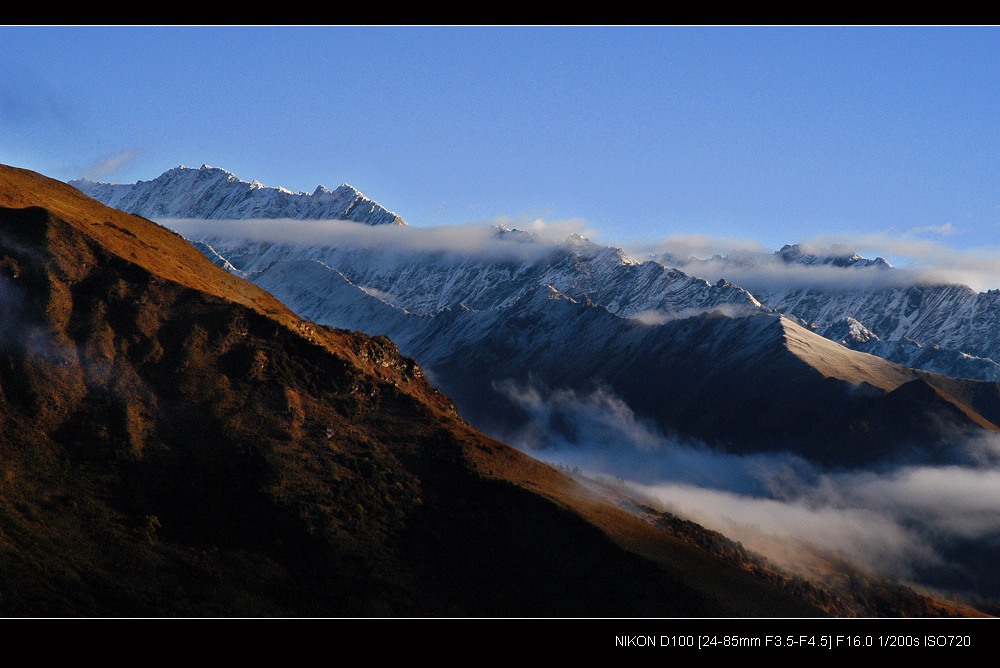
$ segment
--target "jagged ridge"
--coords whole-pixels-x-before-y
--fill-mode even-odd
[[[322,220],[347,220],[373,225],[406,225],[401,217],[368,198],[346,182],[332,191],[321,185],[313,193],[293,192],[283,188],[267,187],[257,181],[245,182],[224,169],[203,165],[199,170],[181,166],[167,171],[155,179],[128,184],[101,183],[84,179],[69,181],[70,185],[114,208],[153,219],[175,218],[226,219],[284,218]]]

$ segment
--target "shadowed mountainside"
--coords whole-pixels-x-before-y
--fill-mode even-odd
[[[421,362],[473,423],[490,434],[512,441],[536,417],[517,404],[516,394],[535,390],[542,397],[568,389],[580,395],[608,389],[639,417],[652,420],[664,434],[700,442],[732,452],[788,451],[824,465],[857,467],[909,457],[925,461],[949,461],[962,437],[999,431],[1000,404],[995,383],[953,378],[909,368],[836,344],[775,313],[731,317],[717,311],[652,325],[617,317],[602,306],[575,300],[553,290],[540,291],[504,312],[477,313],[457,310],[418,324],[422,337],[401,338],[400,345]],[[576,425],[557,422],[553,425],[568,444],[577,440]]]
[[[73,189],[29,171],[0,168],[0,463],[0,613],[7,615],[180,615],[560,615],[816,615],[823,611],[733,567],[716,561],[587,492],[571,478],[471,429],[388,340],[322,327],[301,320],[262,290],[217,268],[180,237],[146,220],[104,207]]]
[[[109,209],[63,184],[24,170],[0,168],[0,615],[17,616],[803,616],[832,614],[831,610],[636,517],[558,471],[472,429],[388,339],[321,327],[300,319],[262,290],[221,270],[180,237],[144,219]],[[966,614],[925,600],[900,614]]]

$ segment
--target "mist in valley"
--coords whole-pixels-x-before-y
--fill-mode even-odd
[[[899,460],[871,469],[830,469],[785,452],[736,454],[667,435],[635,413],[608,389],[584,393],[506,382],[495,385],[505,397],[530,417],[526,423],[501,436],[508,442],[542,460],[627,492],[638,500],[720,532],[795,574],[816,575],[818,562],[824,566],[845,561],[872,573],[968,600],[1000,602],[1000,573],[990,568],[1000,554],[1000,436],[956,439],[946,464]]]

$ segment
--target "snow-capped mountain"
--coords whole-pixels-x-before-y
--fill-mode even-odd
[[[774,254],[784,262],[805,265],[811,265],[843,267],[875,267],[883,269],[889,269],[893,266],[883,258],[877,256],[874,260],[865,258],[844,244],[834,244],[828,249],[821,251],[811,248],[804,244],[790,244],[784,246]]]
[[[397,222],[374,242],[356,234],[317,243],[293,243],[220,232],[209,227],[187,236],[218,265],[265,286],[302,315],[318,322],[375,333],[390,333],[410,355],[410,341],[427,341],[427,320],[445,312],[505,310],[536,289],[550,287],[574,300],[596,302],[617,316],[654,324],[722,308],[731,315],[778,311],[843,345],[913,367],[960,377],[996,381],[1000,367],[1000,291],[979,293],[960,285],[905,285],[885,281],[897,271],[883,258],[867,259],[844,245],[820,249],[801,244],[787,245],[772,253],[745,252],[705,259],[660,256],[656,260],[635,258],[617,248],[596,244],[575,234],[556,244],[527,231],[497,226],[476,241],[475,250],[449,247],[446,242],[410,243],[425,232],[405,226],[401,219],[348,186],[309,195],[243,182],[223,169],[172,169],[153,181],[122,185],[71,182],[100,201],[152,218],[240,218],[263,217],[341,218],[376,224]],[[743,277],[752,278],[757,268],[787,267],[801,282],[790,288],[777,279],[741,287]],[[868,333],[866,340],[838,331],[848,318]],[[738,276],[738,281],[700,279],[711,267],[717,276]],[[860,288],[855,280],[836,281],[842,271],[845,278],[876,277]],[[801,278],[815,275],[825,279],[802,288]]]
[[[589,299],[622,316],[659,319],[724,307],[743,312],[755,312],[764,308],[748,291],[724,281],[713,284],[650,260],[640,261],[615,248],[600,245],[574,234],[561,243],[549,243],[516,234],[520,231],[498,227],[475,252],[454,253],[441,249],[419,247],[406,249],[402,236],[399,244],[346,245],[342,244],[307,245],[254,241],[234,237],[202,236],[196,239],[218,264],[228,263],[234,270],[256,282],[266,279],[273,284],[273,273],[281,263],[309,260],[340,272],[354,284],[395,306],[417,313],[430,314],[461,304],[476,311],[507,307],[533,289],[549,285],[574,298]],[[312,308],[299,303],[292,307],[313,310],[315,301]],[[413,236],[422,233],[416,230],[407,230]]]
[[[695,275],[728,275],[752,293],[763,305],[796,319],[817,332],[843,344],[906,365],[960,377],[996,381],[1000,354],[1000,291],[976,292],[965,285],[923,282],[909,278],[881,257],[867,259],[843,244],[820,250],[796,243],[771,253],[740,251],[727,256],[717,255],[705,259],[659,255],[660,262],[672,259],[682,270]],[[848,333],[848,322],[853,322],[854,334]]]
[[[523,404],[543,405],[567,393],[581,400],[595,392],[619,402],[626,414],[655,425],[656,431],[739,451],[788,450],[818,461],[851,465],[890,457],[918,442],[936,449],[943,438],[981,424],[983,419],[935,388],[943,381],[974,389],[982,383],[954,380],[918,371],[839,345],[802,327],[789,318],[761,310],[751,315],[729,316],[718,310],[652,324],[620,316],[589,300],[576,300],[547,285],[528,290],[510,305],[480,311],[460,306],[429,315],[412,313],[390,305],[350,283],[343,275],[314,261],[303,265],[280,262],[263,273],[258,284],[282,299],[333,324],[362,320],[378,322],[404,353],[419,360],[435,384],[457,401],[461,414],[478,427],[516,445],[529,448],[547,447],[555,437],[570,443],[593,437],[587,426],[557,417],[539,426]],[[335,300],[345,306],[326,311]],[[603,434],[614,448],[614,434]]]
[[[321,185],[310,193],[265,186],[257,181],[246,182],[224,169],[203,165],[199,170],[181,166],[169,170],[151,181],[141,181],[131,184],[116,184],[96,182],[85,179],[70,181],[69,185],[112,207],[152,219],[176,218],[225,219],[281,218],[323,220],[347,220],[374,225],[406,225],[401,217],[368,198],[346,182],[332,191]]]
[[[863,290],[805,289],[751,292],[724,280],[713,283],[652,260],[641,261],[617,249],[596,244],[575,235],[562,244],[548,244],[512,229],[499,228],[491,241],[497,257],[510,245],[536,246],[543,251],[520,260],[510,253],[499,261],[486,254],[459,258],[432,251],[410,252],[402,256],[398,248],[319,245],[306,246],[216,237],[199,238],[217,263],[266,286],[303,315],[321,322],[407,338],[405,331],[388,322],[358,317],[352,307],[325,302],[315,285],[304,285],[282,264],[306,260],[339,272],[355,285],[389,305],[427,316],[459,305],[479,311],[506,307],[535,288],[549,286],[577,300],[589,299],[618,315],[654,323],[720,308],[733,315],[775,311],[791,316],[816,332],[850,347],[905,365],[954,376],[993,381],[1000,379],[1000,339],[992,333],[1000,331],[999,293],[977,293],[964,286],[917,286]],[[868,260],[852,252],[828,258],[802,253],[794,255],[807,267],[833,267],[832,271],[892,271],[884,259]],[[835,325],[849,317],[871,333],[868,342],[838,335]],[[302,298],[302,289],[311,293],[308,299]]]
[[[653,256],[660,262],[668,265],[688,268],[694,271],[698,266],[703,268],[715,265],[730,267],[754,267],[778,261],[782,264],[818,267],[863,268],[892,269],[892,265],[882,257],[871,259],[863,257],[845,244],[835,243],[825,248],[818,248],[805,244],[798,243],[785,245],[780,249],[772,253],[745,249],[736,249],[725,255],[717,254],[707,258],[701,258],[692,255],[682,256],[667,252]]]
[[[978,293],[967,286],[953,285],[921,285],[863,290],[789,289],[755,293],[763,302],[784,313],[793,314],[824,329],[846,317],[855,318],[883,341],[902,341],[907,339],[925,346],[936,346],[977,356],[1000,360],[1000,292],[994,290]]]
[[[816,460],[841,463],[868,461],[889,456],[913,442],[930,442],[970,427],[967,407],[956,407],[951,395],[936,388],[941,384],[952,394],[974,393],[978,383],[927,374],[848,347],[814,333],[792,319],[760,308],[736,314],[726,306],[658,321],[624,317],[587,298],[577,300],[548,285],[525,289],[514,301],[480,310],[459,305],[429,313],[416,313],[385,302],[376,291],[359,287],[341,272],[317,260],[277,261],[258,274],[254,281],[310,320],[389,336],[405,354],[418,360],[436,384],[456,400],[462,415],[482,429],[514,444],[542,448],[554,438],[586,438],[569,418],[539,427],[523,409],[523,402],[544,404],[555,394],[582,397],[598,391],[619,401],[639,420],[649,420],[664,432],[737,449],[787,449]],[[855,327],[844,332],[863,340],[863,330]]]
[[[988,357],[980,357],[935,345],[923,345],[906,337],[894,341],[882,340],[873,332],[852,317],[846,317],[822,329],[815,330],[821,335],[854,350],[872,354],[908,367],[926,370],[961,378],[970,378],[1000,383],[1000,364]]]
[[[594,462],[642,451],[650,464],[683,469],[687,450],[712,465],[721,450],[737,456],[767,452],[794,473],[768,476],[767,485],[797,484],[796,456],[824,465],[849,468],[897,462],[950,464],[979,454],[963,449],[967,441],[1000,432],[1000,385],[950,377],[975,375],[997,380],[997,363],[902,335],[924,325],[928,334],[962,333],[954,307],[972,309],[970,321],[987,316],[975,311],[977,301],[994,298],[947,286],[912,286],[859,289],[856,281],[831,282],[830,277],[896,273],[890,265],[849,252],[829,255],[787,247],[767,260],[801,275],[824,275],[818,286],[747,291],[733,275],[702,278],[693,262],[677,268],[572,236],[555,243],[528,232],[500,227],[454,240],[406,226],[333,225],[357,228],[341,237],[299,234],[294,244],[271,223],[205,221],[198,227],[174,227],[216,264],[259,285],[309,321],[372,334],[388,334],[402,353],[417,360],[430,382],[455,400],[460,418],[524,450],[552,447],[550,454],[591,450]],[[296,393],[259,396],[261,402],[293,415],[297,430],[322,432],[322,416],[302,412]],[[419,444],[443,464],[456,455],[432,433]],[[299,377],[298,367],[267,366],[276,379]],[[252,355],[227,360],[243,370]],[[358,447],[382,449],[376,442],[361,439]],[[479,470],[495,476],[493,462]],[[755,259],[747,256],[742,267],[752,269]],[[918,366],[948,373],[941,375],[912,368]],[[365,358],[374,368],[386,362]],[[171,372],[154,364],[157,375]],[[309,233],[310,223],[294,226]]]

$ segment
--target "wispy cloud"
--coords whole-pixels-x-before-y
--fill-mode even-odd
[[[765,249],[759,242],[699,236],[677,236],[639,245],[630,245],[625,249],[637,257],[658,257],[665,263],[674,265],[686,272],[714,282],[723,278],[755,292],[802,288],[832,290],[902,287],[924,283],[954,283],[966,285],[980,291],[1000,286],[1000,247],[955,248],[940,241],[920,237],[916,229],[904,234],[874,233],[854,235],[828,235],[802,240],[817,254],[843,254],[845,247],[870,258],[880,257],[891,258],[895,268],[889,272],[873,267],[808,266],[785,262],[775,254],[776,249]],[[942,237],[958,231],[948,224],[922,229]]]
[[[620,246],[635,259],[654,259],[715,283],[722,278],[757,293],[799,288],[833,290],[903,287],[923,283],[957,283],[984,290],[1000,286],[1000,248],[988,247],[958,249],[922,235],[931,234],[941,237],[959,233],[951,224],[918,228],[902,234],[880,233],[820,236],[799,241],[817,254],[843,254],[850,249],[870,258],[889,257],[896,267],[889,272],[876,267],[809,266],[786,262],[758,241],[693,235],[676,235],[653,242],[618,244],[612,241],[596,241],[609,246]],[[292,244],[313,244],[378,250],[388,259],[404,259],[407,253],[431,253],[442,259],[464,260],[471,257],[518,261],[535,261],[550,256],[555,247],[565,243],[570,234],[601,240],[601,233],[583,219],[558,220],[497,218],[489,224],[424,227],[375,227],[340,221],[256,220],[221,221],[169,220],[159,221],[191,239],[242,239]],[[494,224],[529,233],[523,237],[498,238]],[[107,168],[115,167],[114,160],[108,159]],[[124,151],[120,158],[134,157]]]
[[[552,220],[541,218],[512,219],[504,217],[494,219],[493,224],[500,224],[512,229],[520,229],[535,235],[542,240],[552,243],[560,243],[566,240],[570,235],[574,234],[587,238],[596,238],[601,234],[598,230],[590,225],[585,219],[577,218],[561,220]]]
[[[901,269],[911,272],[911,277],[917,282],[946,283],[956,283],[968,285],[978,290],[1000,287],[1000,248],[989,246],[957,248],[938,241],[919,239],[909,235],[896,236],[888,233],[877,233],[849,237],[845,236],[825,239],[848,244],[869,254],[874,252],[895,258]]]
[[[84,179],[97,180],[115,172],[127,164],[142,153],[138,149],[130,148],[99,160],[85,170],[83,174]]]
[[[1000,530],[1000,515],[997,511],[1000,469],[994,464],[986,468],[955,464],[935,466],[902,465],[890,471],[818,472],[803,477],[789,476],[786,469],[767,483],[767,472],[761,480],[769,488],[767,494],[749,494],[668,481],[657,483],[629,483],[636,492],[657,501],[661,507],[719,531],[787,566],[798,566],[789,547],[798,544],[828,554],[839,555],[876,572],[906,579],[940,570],[952,575],[973,566],[950,560],[946,549],[954,540],[987,541]],[[964,577],[970,581],[976,574],[970,570]]]
[[[629,317],[647,325],[660,325],[670,321],[683,319],[705,314],[707,309],[694,307],[672,311],[650,310],[641,312]],[[715,313],[719,313],[731,317],[739,317],[747,314],[747,307],[725,304],[718,304],[709,309]]]
[[[672,483],[648,485],[631,483],[630,487],[640,494],[653,499],[664,509],[718,531],[792,570],[802,569],[804,557],[812,552],[843,558],[879,574],[909,579],[918,570],[942,564],[943,559],[923,536],[919,527],[908,526],[890,510],[870,509],[859,504],[844,507],[820,503],[810,498],[773,498],[733,493],[723,490]]]
[[[372,296],[387,302],[392,303],[393,299],[392,295],[389,293],[374,287],[370,287],[358,286],[362,291]]]
[[[549,256],[574,232],[578,234],[587,228],[581,221],[529,221],[515,228],[535,235],[530,239],[517,235],[500,235],[496,227],[486,224],[428,227],[402,226],[373,226],[347,221],[327,220],[323,221],[279,219],[223,220],[164,219],[157,221],[190,239],[202,240],[215,245],[222,241],[242,240],[307,246],[311,245],[377,251],[382,262],[412,264],[415,252],[440,262],[463,261],[471,258],[500,261],[536,261]],[[498,221],[514,228],[507,219]]]
[[[914,228],[909,232],[912,234],[934,234],[943,237],[953,236],[959,231],[952,223],[946,223],[946,224],[935,226],[926,226]]]
[[[669,253],[678,258],[689,258],[704,259],[716,255],[725,256],[744,253],[752,255],[769,254],[776,249],[769,249],[759,242],[751,239],[743,239],[702,235],[692,235],[676,234],[657,240],[637,242],[629,242],[626,246],[627,251],[639,257],[647,257]]]
[[[610,391],[601,389],[582,395],[570,389],[546,391],[532,385],[520,385],[509,380],[495,383],[495,389],[532,417],[529,427],[516,436],[521,445],[530,449],[540,449],[564,446],[582,446],[591,447],[598,443],[627,442],[630,448],[646,451],[660,448],[662,437],[655,425],[636,416],[626,403]]]

